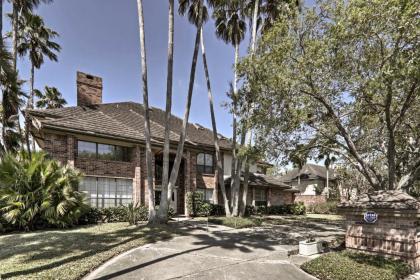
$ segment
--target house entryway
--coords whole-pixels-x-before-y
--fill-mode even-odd
[[[185,175],[184,160],[183,158],[179,169],[179,173],[174,190],[173,191],[170,203],[170,207],[175,210],[175,214],[184,214],[185,209],[184,204],[184,196],[185,192],[184,189]],[[155,154],[155,202],[157,206],[160,202],[161,190],[162,179],[163,165],[163,153]],[[169,170],[172,170],[174,164],[175,158],[175,154],[170,154],[169,163]]]

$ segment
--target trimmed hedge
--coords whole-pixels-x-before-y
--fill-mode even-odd
[[[350,279],[365,280],[393,280],[402,279],[410,274],[410,267],[401,261],[386,259],[382,257],[347,251],[340,252],[328,253],[317,258],[305,263],[301,267],[302,269],[312,275],[320,279],[329,280],[346,280]]]
[[[246,215],[284,215],[288,214],[297,215],[304,215],[306,211],[306,209],[303,203],[299,202],[294,204],[275,206],[256,206],[248,205],[246,208]]]

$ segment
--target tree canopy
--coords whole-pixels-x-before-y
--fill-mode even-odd
[[[292,152],[304,145],[314,156],[327,152],[340,156],[341,160],[358,170],[364,177],[372,189],[410,188],[420,176],[420,94],[419,90],[420,68],[420,23],[419,18],[420,2],[413,0],[321,0],[313,8],[304,10],[299,18],[283,15],[260,41],[256,55],[245,58],[240,67],[243,82],[249,93],[242,96],[244,104],[251,100],[254,108],[249,119],[256,133],[256,141],[272,158],[286,160]]]

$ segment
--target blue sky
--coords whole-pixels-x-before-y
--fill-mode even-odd
[[[41,90],[45,85],[58,87],[70,105],[76,105],[76,74],[78,70],[102,77],[104,82],[103,102],[133,101],[142,102],[141,94],[138,22],[136,1],[98,0],[55,0],[52,4],[40,6],[35,12],[43,17],[47,26],[57,31],[60,35],[58,41],[62,47],[58,63],[48,61],[36,72],[35,87]],[[149,86],[150,102],[152,106],[165,108],[167,53],[167,14],[168,6],[167,1],[144,0],[146,38],[149,73]],[[217,39],[214,33],[214,22],[210,20],[205,27],[205,38],[211,78],[216,107],[216,113],[219,132],[227,136],[231,137],[231,117],[221,105],[226,100],[226,92],[233,75],[232,67],[234,55],[233,48]],[[175,20],[175,50],[173,100],[173,113],[182,117],[187,91],[195,32],[195,28],[176,13]],[[199,56],[190,121],[199,123],[207,127],[211,127],[210,117],[204,73],[201,58]],[[29,79],[29,69],[27,59],[20,59],[19,66],[21,79]],[[249,39],[245,39],[241,47],[241,55],[245,54]],[[4,0],[4,13],[9,13],[11,9],[10,4]],[[10,30],[10,25],[4,16],[4,32]]]

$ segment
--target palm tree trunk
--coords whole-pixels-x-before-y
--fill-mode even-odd
[[[191,105],[193,91],[194,85],[196,68],[199,48],[200,43],[201,25],[202,7],[200,4],[199,19],[199,24],[197,28],[192,62],[191,66],[189,86],[186,105],[185,109],[184,116],[180,138],[178,145],[175,159],[173,167],[171,173],[168,186],[168,195],[171,194],[175,185],[179,171],[180,165],[182,160],[183,152],[187,131],[188,122]]]
[[[238,79],[237,68],[239,60],[239,45],[237,42],[234,47],[235,49],[234,75],[233,92],[234,97],[233,104],[234,109],[233,116],[233,137],[232,150],[233,158],[232,160],[233,172],[231,188],[232,189],[231,193],[232,195],[231,199],[232,203],[232,216],[238,216],[239,191],[241,167],[237,157],[236,148],[236,135],[237,133],[236,128],[237,124],[236,115],[238,93],[237,86]]]
[[[137,0],[139,25],[140,45],[141,58],[142,74],[143,94],[144,112],[144,121],[146,144],[146,159],[147,173],[148,195],[148,207],[149,211],[148,215],[149,223],[154,223],[156,214],[155,211],[153,179],[152,160],[151,138],[150,131],[150,119],[148,99],[148,91],[147,68],[146,50],[145,41],[144,24],[143,9],[142,0]]]
[[[230,216],[229,202],[227,198],[225,185],[224,182],[224,174],[223,169],[222,158],[219,144],[217,128],[214,109],[214,104],[212,92],[208,67],[205,48],[203,29],[201,27],[201,46],[203,63],[206,80],[208,92],[208,96],[210,108],[212,126],[214,143],[215,148],[216,152],[217,172],[218,179],[217,177],[218,184],[222,192],[222,197],[223,197],[226,216]],[[216,191],[214,195],[218,195]]]
[[[329,169],[327,166],[326,171],[326,193],[328,199],[329,197]]]
[[[3,38],[2,34],[3,26],[3,0],[0,0],[0,47],[2,44]]]
[[[30,128],[30,116],[28,110],[29,109],[33,108],[33,102],[34,86],[34,82],[35,68],[33,63],[31,63],[30,85],[30,94],[27,103],[25,114],[25,139],[27,147],[29,158],[31,158],[31,149],[29,132]]]
[[[158,216],[160,221],[165,222],[168,220],[168,213],[170,201],[172,200],[172,193],[168,192],[169,159],[170,145],[170,121],[172,101],[173,70],[174,34],[174,0],[169,0],[169,13],[168,17],[169,21],[168,32],[168,53],[167,76],[167,86],[166,101],[165,122],[164,146],[163,155],[163,163],[162,186],[162,190]]]
[[[12,44],[13,42],[12,55],[13,60],[12,62],[13,70],[16,71],[17,67],[17,42],[18,22],[18,5],[16,0],[13,1],[12,14]]]
[[[244,160],[245,164],[244,177],[243,191],[242,196],[242,204],[240,208],[240,216],[244,216],[245,215],[247,200],[248,187],[249,183],[248,181],[249,179],[249,170],[250,168],[249,159],[247,155]],[[257,34],[257,21],[259,10],[259,1],[261,0],[255,0],[253,14],[252,23],[251,46],[251,55],[253,56],[255,53]],[[252,131],[246,132],[245,144],[250,147],[252,139],[251,135]],[[245,131],[245,127],[244,125],[244,129]]]

